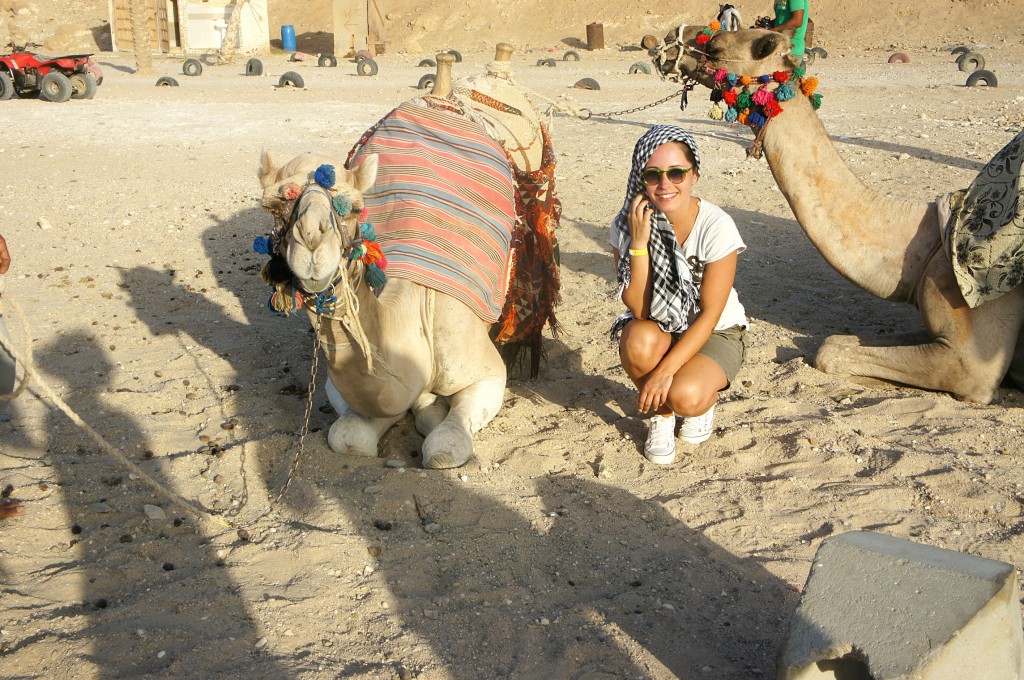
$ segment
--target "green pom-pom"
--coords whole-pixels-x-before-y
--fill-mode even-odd
[[[817,93],[813,93],[809,98],[811,102],[813,107],[815,110],[819,109],[822,103],[822,95]]]
[[[367,284],[374,290],[379,290],[383,288],[387,281],[386,273],[374,264],[366,265],[365,274],[365,279]]]
[[[332,198],[332,204],[333,208],[338,215],[347,216],[352,210],[352,205],[351,201],[347,196],[339,194]]]
[[[752,103],[751,95],[749,91],[743,90],[737,97],[735,108],[742,110],[751,107]]]
[[[794,69],[793,74],[793,78],[799,78],[804,76],[806,72],[805,68],[801,66]]]

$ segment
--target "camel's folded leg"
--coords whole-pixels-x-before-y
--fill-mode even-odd
[[[985,404],[989,403],[998,395],[998,387],[1010,364],[1024,315],[1024,289],[1020,288],[974,309],[967,307],[958,291],[953,295],[946,280],[939,286],[933,278],[923,284],[919,304],[932,341],[901,346],[869,346],[850,344],[848,335],[828,338],[818,352],[815,366],[826,373],[872,377],[927,389],[948,392],[959,398]],[[917,338],[916,334],[910,334],[903,339]]]
[[[429,392],[423,392],[416,400],[412,407],[417,431],[425,437],[444,421],[449,411],[448,406],[444,398]]]
[[[472,436],[491,420],[500,409],[504,397],[505,375],[483,379],[450,396],[451,406],[447,418],[429,433],[423,445],[423,467],[428,468],[449,468],[461,466],[471,458],[474,452]]]
[[[345,401],[329,378],[326,383],[326,390],[329,400],[339,417],[332,425],[328,434],[328,443],[331,449],[337,453],[373,457],[378,456],[377,447],[380,438],[388,429],[402,418],[404,414],[386,418],[368,418],[355,413]]]

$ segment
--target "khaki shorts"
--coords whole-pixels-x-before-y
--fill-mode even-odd
[[[730,385],[735,378],[745,358],[746,350],[746,328],[742,326],[732,326],[725,329],[714,331],[708,340],[697,353],[708,357],[717,363],[723,370],[726,375]]]

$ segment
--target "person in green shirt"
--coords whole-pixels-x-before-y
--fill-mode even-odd
[[[773,30],[778,31],[788,28],[796,29],[792,41],[792,56],[799,62],[802,58],[807,48],[811,43],[811,34],[813,30],[813,22],[809,22],[808,0],[775,0],[774,5],[775,17]]]

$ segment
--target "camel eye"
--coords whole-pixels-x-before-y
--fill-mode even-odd
[[[751,47],[752,55],[755,60],[762,60],[768,58],[776,49],[778,45],[778,40],[779,36],[773,33],[754,41]]]

